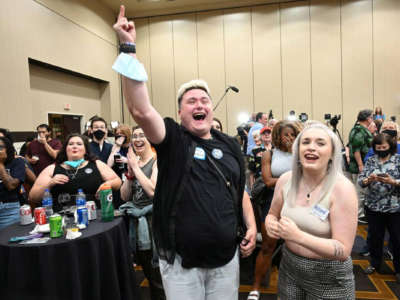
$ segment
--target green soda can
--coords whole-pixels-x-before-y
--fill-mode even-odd
[[[112,201],[113,201],[112,191],[110,186],[108,185],[102,185],[99,192],[101,205],[101,219],[106,222],[111,221],[114,219],[114,209]]]
[[[62,219],[61,215],[57,214],[52,214],[49,219],[50,227],[50,237],[53,238],[63,237]]]

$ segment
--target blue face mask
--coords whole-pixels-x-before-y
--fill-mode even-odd
[[[64,164],[69,166],[75,169],[79,167],[85,160],[83,159],[79,159],[81,160],[68,161],[64,161]]]

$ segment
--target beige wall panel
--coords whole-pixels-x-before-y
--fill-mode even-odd
[[[147,86],[149,95],[151,101],[153,100],[152,93],[151,70],[150,45],[149,18],[143,18],[139,19],[134,19],[136,31],[136,43],[137,57],[139,61],[143,64],[147,72],[148,76]],[[126,116],[125,118],[131,125],[136,124],[129,112],[125,103],[124,110]]]
[[[99,1],[87,0],[33,0],[40,4],[61,15],[73,22],[80,25],[87,30],[115,45],[117,44],[117,39],[112,26],[115,22],[117,15]]]
[[[32,112],[36,120],[46,120],[49,113],[71,114],[76,115],[82,115],[84,120],[81,124],[83,130],[83,126],[90,117],[96,114],[100,115],[101,111],[101,96],[102,84],[56,71],[37,66],[31,64],[29,67],[30,79],[30,89],[33,100]],[[71,109],[67,111],[63,110],[64,104],[71,104]],[[36,121],[31,130],[37,126],[40,122]]]
[[[177,105],[175,99],[174,65],[173,50],[173,40],[172,23],[171,18],[164,17],[150,18],[150,47],[152,86],[153,104],[162,117],[169,117],[176,118],[176,109]]]
[[[40,61],[110,82],[108,97],[103,96],[101,104],[102,110],[101,114],[108,120],[112,119],[120,120],[120,98],[119,79],[117,74],[110,69],[117,53],[115,45],[62,16],[59,12],[54,12],[43,5],[31,0],[25,0],[17,1],[7,0],[2,2],[0,34],[1,39],[8,43],[0,43],[2,73],[0,87],[0,98],[6,100],[5,107],[9,114],[2,121],[2,125],[16,131],[31,130],[37,122],[48,122],[47,118],[43,119],[33,115],[33,107],[37,94],[30,92],[28,58],[30,57]],[[83,7],[76,6],[77,10],[87,10]],[[58,111],[62,111],[64,107],[59,107]],[[91,16],[96,19],[96,13]],[[40,116],[47,115],[42,112]]]
[[[174,59],[175,87],[177,91],[182,84],[191,80],[199,78],[198,71],[197,39],[196,26],[196,18],[195,14],[186,14],[182,15],[179,15],[174,18],[173,25],[173,37]]]
[[[282,97],[281,64],[281,50],[280,27],[280,16],[279,5],[270,5],[266,6],[256,7],[252,9],[252,27],[253,49],[254,86],[254,112],[263,111],[268,113],[271,108],[275,118],[282,119]]]
[[[394,115],[400,120],[400,86],[399,82],[400,74],[400,53],[398,50],[400,47],[400,37],[399,33],[400,23],[400,1],[396,0],[383,0],[379,1],[374,1],[373,11],[374,33],[373,37],[374,47],[374,107],[381,106],[387,118]]]
[[[215,106],[224,92],[226,84],[225,77],[224,37],[223,14],[221,11],[216,11],[212,12],[197,13],[197,33],[199,78],[206,80],[209,86],[213,100],[213,105]],[[225,132],[227,132],[227,117],[226,113],[227,103],[228,99],[224,98],[214,113],[214,116],[221,120]]]
[[[310,27],[309,8],[308,1],[300,1],[295,3],[281,4],[281,27],[282,49],[282,67],[283,89],[283,113],[285,118],[290,110],[294,110],[297,115],[302,112],[311,111],[311,76],[310,53]]]
[[[341,84],[341,47],[340,24],[340,0],[311,0],[311,55],[312,77],[312,111],[308,112],[310,118],[323,122],[325,113],[330,113],[334,115],[342,113]]]
[[[365,108],[372,108],[373,104],[373,82],[372,49],[372,1],[368,0],[353,1],[347,0],[342,0],[342,78],[343,100],[343,126],[344,140],[347,141],[348,135],[356,120],[358,111]]]
[[[225,11],[224,20],[225,48],[226,78],[227,85],[233,85],[240,89],[239,93],[230,92],[227,96],[227,108],[228,134],[236,134],[236,128],[240,123],[238,119],[239,114],[244,113],[250,114],[254,111],[253,92],[253,70],[251,20],[251,16],[250,9],[234,9]]]

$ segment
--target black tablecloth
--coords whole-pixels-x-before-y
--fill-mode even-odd
[[[6,299],[31,300],[35,299],[46,300],[71,299],[78,300],[124,300],[139,299],[139,290],[135,280],[135,275],[131,260],[126,231],[122,218],[117,218],[111,222],[103,222],[99,220],[91,221],[88,228],[82,231],[82,236],[74,240],[67,240],[63,238],[52,239],[45,244],[23,245],[7,243],[11,237],[28,235],[33,228],[34,224],[22,226],[17,223],[0,230],[0,299]]]

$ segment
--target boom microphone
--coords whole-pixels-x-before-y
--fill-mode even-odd
[[[234,91],[234,92],[238,93],[239,91],[240,90],[236,87],[234,86],[230,86],[228,87]]]
[[[233,86],[228,86],[225,91],[221,98],[220,99],[217,103],[213,110],[214,112],[219,105],[223,99],[230,89],[237,93],[239,92],[239,89],[237,87]]]

